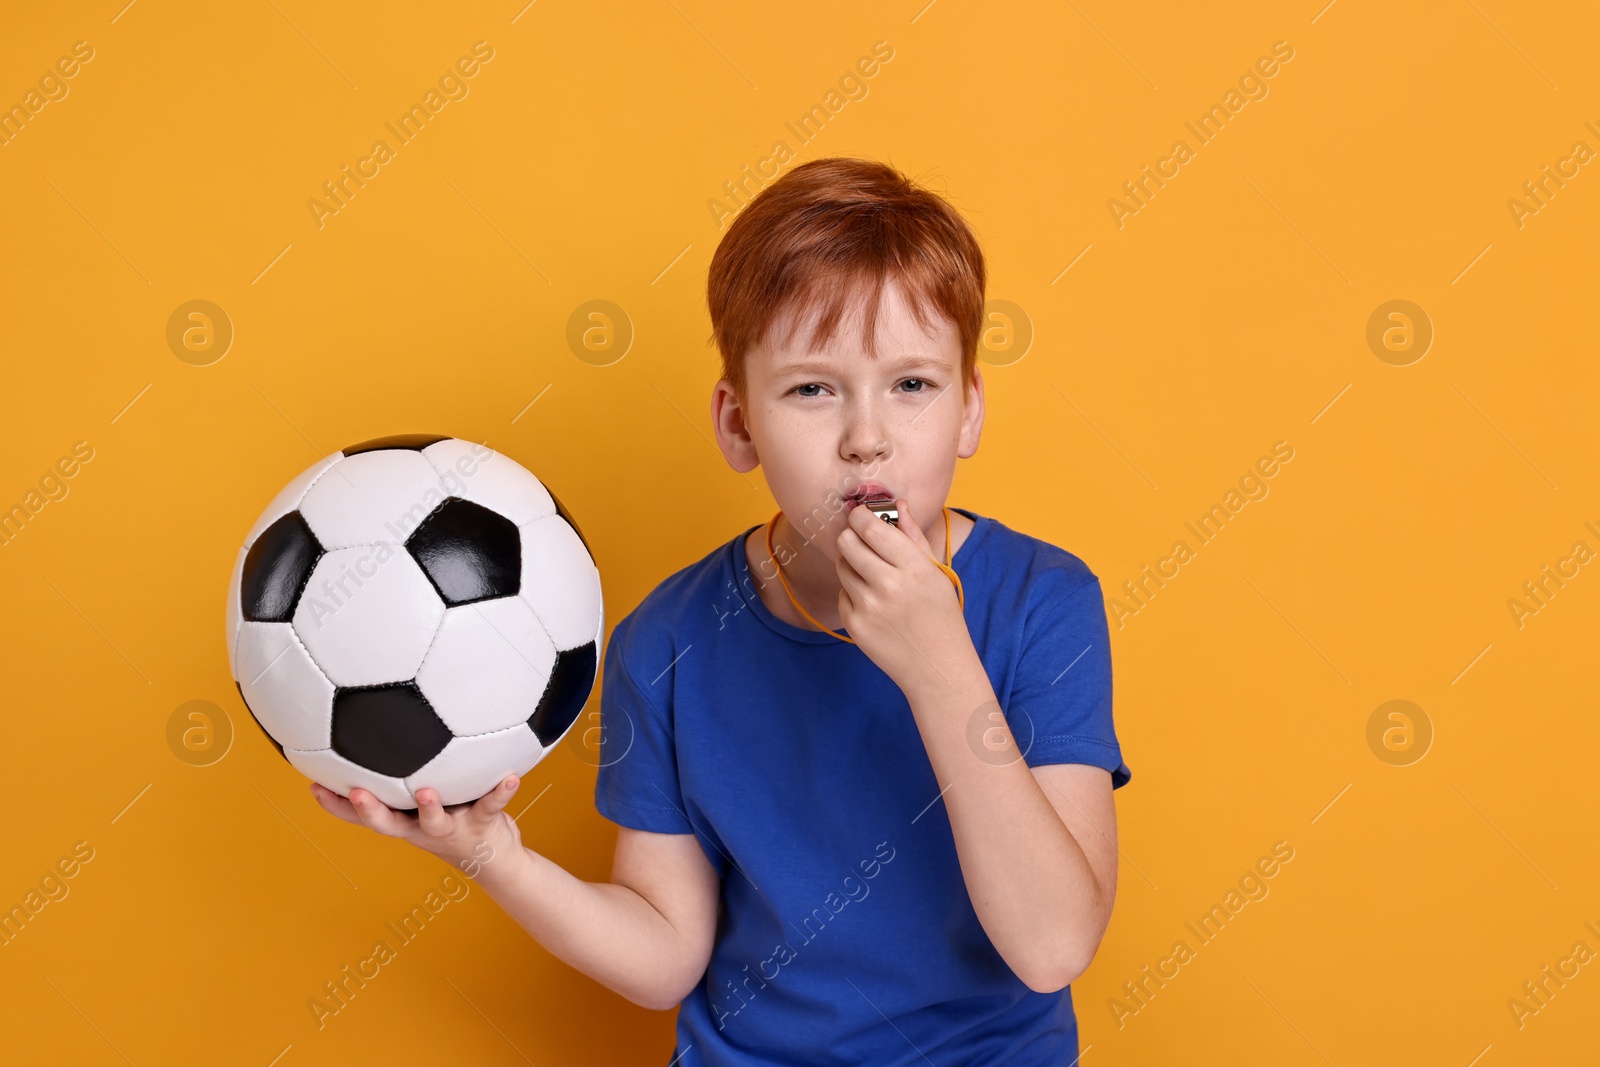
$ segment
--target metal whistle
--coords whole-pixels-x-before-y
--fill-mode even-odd
[[[881,500],[879,501],[868,501],[863,505],[884,521],[892,525],[898,525],[898,510],[896,502],[892,500]]]

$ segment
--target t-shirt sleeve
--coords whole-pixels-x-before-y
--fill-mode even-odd
[[[1028,766],[1077,762],[1101,767],[1111,772],[1113,790],[1132,779],[1115,732],[1112,709],[1113,696],[1109,628],[1099,579],[1093,576],[1070,586],[1062,569],[1047,569],[1041,577],[1039,599],[1026,614],[1020,657],[1006,717],[1016,743],[1024,749],[1023,757]]]
[[[654,701],[648,687],[638,684],[624,654],[627,643],[623,624],[618,624],[606,649],[602,675],[600,756],[595,796],[596,808],[605,818],[628,828],[664,833],[693,833],[680,790],[674,733],[670,716]]]

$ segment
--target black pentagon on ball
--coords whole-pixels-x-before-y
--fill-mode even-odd
[[[280,754],[286,758],[283,746],[267,732],[265,728],[254,714],[242,692],[242,684],[236,680],[236,688],[239,693],[240,699],[262,733]]]
[[[342,449],[342,454],[347,457],[367,452],[394,449],[419,451],[437,442],[449,439],[447,436],[426,434],[403,434],[371,439]]]
[[[410,776],[440,753],[454,736],[413,682],[336,689],[332,707],[331,747],[337,754],[373,772],[399,778]]]
[[[548,746],[560,738],[578,717],[591,694],[596,672],[596,643],[591,641],[581,646],[559,652],[544,692],[528,724],[542,745]]]
[[[559,499],[546,485],[547,492],[549,492],[558,514],[575,532],[592,560],[594,559],[594,555],[571,513],[564,507]]]
[[[517,594],[521,588],[521,544],[519,530],[510,519],[478,504],[451,496],[430,513],[404,543],[448,607]]]
[[[242,571],[240,595],[241,611],[246,620],[261,622],[286,622],[292,618],[299,598],[324,550],[299,511],[291,511],[266,528],[248,551]]]

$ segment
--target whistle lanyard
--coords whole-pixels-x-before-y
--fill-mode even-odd
[[[843,641],[855,643],[852,637],[841,634],[822,625],[796,600],[775,558],[772,538],[777,520],[782,513],[780,508],[766,526],[766,546],[771,560],[785,591],[794,607],[809,621],[823,631]],[[952,567],[950,508],[944,507],[943,512],[945,527],[945,562],[941,564],[935,560],[933,564],[944,571],[953,584],[958,595],[958,602],[964,611],[964,594],[959,576]]]

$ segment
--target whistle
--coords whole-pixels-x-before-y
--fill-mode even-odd
[[[891,500],[865,502],[864,506],[886,522],[898,526],[898,510],[896,502]]]

